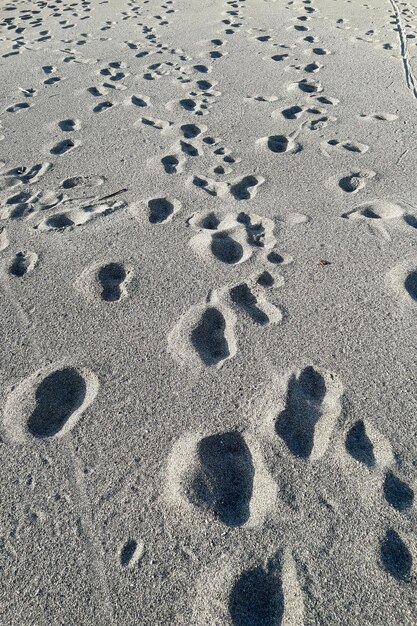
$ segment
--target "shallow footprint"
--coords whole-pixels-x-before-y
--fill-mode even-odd
[[[252,495],[254,475],[254,468],[250,451],[242,435],[235,431],[208,436],[199,442],[197,449],[198,458],[200,466],[193,479],[190,487],[189,498],[192,503],[210,510],[226,525],[234,527],[243,525],[249,518],[250,514],[249,506]]]

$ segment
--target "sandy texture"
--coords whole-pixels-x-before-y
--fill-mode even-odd
[[[417,167],[417,4],[392,0],[211,0],[3,1],[0,8],[1,146],[0,194],[1,388],[0,624],[7,626],[267,626],[278,625],[409,626],[417,624],[416,447]]]

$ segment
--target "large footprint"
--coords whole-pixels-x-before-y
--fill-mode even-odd
[[[17,385],[8,396],[4,413],[3,424],[6,434],[10,440],[20,442],[57,438],[64,436],[75,426],[82,414],[93,401],[98,391],[98,380],[94,373],[84,368],[78,368],[67,365],[58,366],[52,365],[37,372]]]
[[[277,434],[282,438],[290,452],[295,456],[304,459],[316,460],[322,457],[327,448],[332,431],[341,409],[340,402],[342,387],[336,376],[330,373],[321,373],[309,365],[299,372],[292,374],[288,382],[285,408],[278,414],[275,424]]]

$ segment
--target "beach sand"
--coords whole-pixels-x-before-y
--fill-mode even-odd
[[[334,626],[411,626],[417,623],[416,445],[417,181],[417,4],[392,0],[234,0],[4,1],[0,10],[0,110],[1,472],[0,623],[5,626]]]

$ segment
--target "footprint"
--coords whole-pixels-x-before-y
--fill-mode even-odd
[[[377,200],[369,201],[358,206],[343,214],[342,213],[342,218],[353,219],[363,218],[371,220],[378,219],[386,220],[398,218],[403,216],[405,209],[400,204],[380,199],[382,200]]]
[[[142,107],[147,107],[151,106],[150,99],[150,98],[145,96],[139,95],[138,96],[134,95],[131,97],[131,101],[135,106]]]
[[[345,445],[348,452],[354,459],[364,464],[370,468],[374,467],[376,463],[373,444],[366,431],[365,425],[363,421],[359,419],[352,427],[347,434]]]
[[[81,144],[81,142],[77,140],[67,139],[59,142],[50,150],[51,154],[60,156],[70,151]]]
[[[63,120],[58,123],[59,128],[64,132],[71,132],[80,130],[81,126],[81,122],[77,119],[65,119],[67,120]]]
[[[221,231],[214,234],[211,239],[211,251],[216,258],[220,261],[227,264],[235,264],[241,262],[243,255],[243,247],[239,242],[235,240],[225,231]]]
[[[179,364],[197,368],[202,366],[207,367],[221,367],[226,361],[234,356],[236,352],[236,344],[234,334],[235,317],[229,309],[220,303],[217,293],[209,293],[207,304],[192,306],[178,321],[168,336],[168,345],[169,351],[173,357]]]
[[[112,102],[108,101],[104,101],[98,104],[93,108],[93,112],[96,113],[100,113],[104,111],[108,110],[114,106],[114,105]]]
[[[264,178],[260,176],[248,175],[236,181],[230,188],[230,192],[237,201],[253,199],[255,197],[259,186],[265,182]]]
[[[26,102],[21,102],[14,105],[9,106],[6,110],[6,112],[13,113],[18,112],[22,110],[30,108],[32,106],[30,103]]]
[[[176,199],[169,197],[163,197],[159,198],[155,198],[148,201],[148,216],[150,224],[160,224],[165,223],[171,220],[175,213],[179,211],[181,207],[181,203]]]
[[[84,224],[100,216],[104,216],[126,207],[128,205],[123,202],[114,202],[112,203],[107,203],[87,205],[71,209],[65,212],[57,213],[45,218],[35,227],[42,231],[64,230],[68,228]]]
[[[413,301],[417,301],[417,270],[412,270],[414,271],[409,272],[405,278],[404,285],[406,291],[410,297]]]
[[[284,594],[281,576],[281,568],[278,558],[272,558],[265,567],[258,566],[243,572],[232,588],[229,600],[229,613],[233,626],[277,626],[283,623],[284,613]]]
[[[181,159],[174,155],[167,155],[162,158],[161,161],[166,173],[170,174],[174,174],[182,172],[182,166],[184,162],[185,164],[185,159]]]
[[[107,302],[118,302],[126,293],[126,280],[128,277],[128,273],[122,263],[112,262],[100,268],[98,275],[98,279],[101,286],[101,298]]]
[[[205,132],[206,132],[207,128],[206,126],[198,126],[194,124],[185,124],[181,125],[180,129],[183,134],[184,138],[188,139],[192,139],[195,138]]]
[[[138,564],[143,556],[144,552],[144,544],[133,539],[129,539],[123,546],[120,552],[120,563],[122,567],[126,567],[131,568]]]
[[[226,525],[232,527],[241,526],[249,519],[250,513],[249,505],[251,500],[254,480],[254,468],[250,451],[242,435],[238,432],[234,431],[209,436],[201,440],[197,447],[197,452],[199,467],[193,477],[187,494],[190,501],[201,508],[209,510]]]
[[[398,511],[402,512],[408,509],[413,505],[414,497],[414,492],[409,485],[397,477],[395,475],[391,470],[386,472],[383,486],[384,494],[386,501]]]
[[[285,135],[272,135],[268,137],[259,139],[257,142],[258,145],[265,145],[272,152],[276,154],[285,153],[291,153],[296,154],[302,150],[302,145],[293,140],[298,134],[298,130],[297,132],[287,136]]]
[[[22,277],[29,273],[34,269],[38,262],[38,255],[34,252],[18,252],[12,262],[9,270],[11,274],[17,277]]]
[[[338,183],[340,188],[344,191],[348,193],[356,193],[365,187],[368,181],[375,177],[376,173],[371,171],[357,171],[341,178]]]
[[[4,426],[7,433],[13,440],[23,442],[35,439],[57,438],[69,433],[78,421],[82,414],[95,398],[98,388],[98,381],[96,376],[90,371],[69,366],[62,366],[57,369],[52,365],[39,371],[15,387],[8,397],[4,414]]]
[[[274,224],[271,220],[259,216],[255,214],[241,212],[236,214],[232,213],[226,214],[221,220],[212,212],[206,214],[198,213],[190,218],[189,225],[200,231],[191,238],[189,244],[197,254],[206,257],[209,252],[214,259],[229,265],[234,265],[244,262],[260,251],[266,251],[272,249],[276,242],[273,234]]]
[[[210,366],[218,364],[231,356],[226,335],[226,321],[222,313],[216,307],[208,307],[203,313],[197,326],[192,330],[191,337],[192,344],[203,362],[206,366]]]
[[[277,417],[275,425],[277,434],[281,437],[293,455],[302,459],[316,460],[323,456],[328,446],[333,428],[341,409],[339,400],[342,392],[341,386],[335,375],[330,373],[320,373],[310,365],[297,373],[291,375],[288,383],[285,407]]]
[[[397,532],[392,529],[388,529],[380,547],[380,555],[382,564],[386,572],[399,581],[406,582],[410,582],[411,576],[411,570],[413,561],[411,553]]]
[[[282,314],[277,308],[267,302],[264,297],[260,297],[258,293],[255,294],[249,287],[247,283],[243,283],[233,287],[230,291],[231,300],[238,305],[256,324],[262,325],[266,325],[272,322],[279,322],[282,318]],[[273,281],[272,276],[269,276]]]

